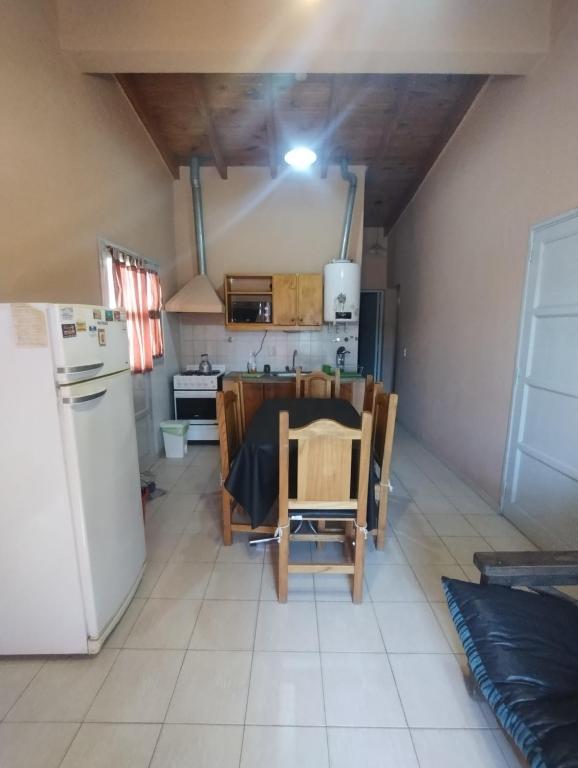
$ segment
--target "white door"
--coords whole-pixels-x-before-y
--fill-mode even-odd
[[[578,549],[578,210],[573,212],[535,227],[532,234],[524,305],[522,314],[516,376],[504,476],[502,507],[504,514],[541,548]]]
[[[65,447],[89,637],[96,639],[118,611],[137,580],[145,560],[145,548],[130,371],[120,373],[60,388],[60,394],[65,440]]]

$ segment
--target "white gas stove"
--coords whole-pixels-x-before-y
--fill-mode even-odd
[[[187,438],[191,442],[218,441],[218,431],[216,411],[216,392],[221,390],[225,366],[221,365],[214,365],[211,373],[202,373],[194,366],[187,366],[184,372],[175,375],[173,379],[175,419],[190,421]]]

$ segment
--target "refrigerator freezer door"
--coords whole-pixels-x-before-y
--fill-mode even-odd
[[[47,309],[56,379],[59,384],[71,383],[90,379],[129,368],[129,355],[126,316],[123,310],[109,310],[102,307],[87,305],[49,305]]]
[[[145,560],[145,545],[130,372],[119,373],[72,385],[60,387],[60,395],[65,451],[69,472],[69,483],[89,638],[99,639],[117,613],[138,579]]]

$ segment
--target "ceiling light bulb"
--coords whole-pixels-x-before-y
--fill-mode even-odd
[[[305,170],[311,166],[316,161],[317,157],[316,153],[311,149],[307,147],[296,147],[287,152],[284,157],[285,162],[297,170]]]

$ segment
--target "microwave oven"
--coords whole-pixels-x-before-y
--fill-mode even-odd
[[[272,319],[271,314],[271,302],[257,299],[245,299],[241,300],[235,299],[231,302],[231,322],[236,323],[270,323]]]

